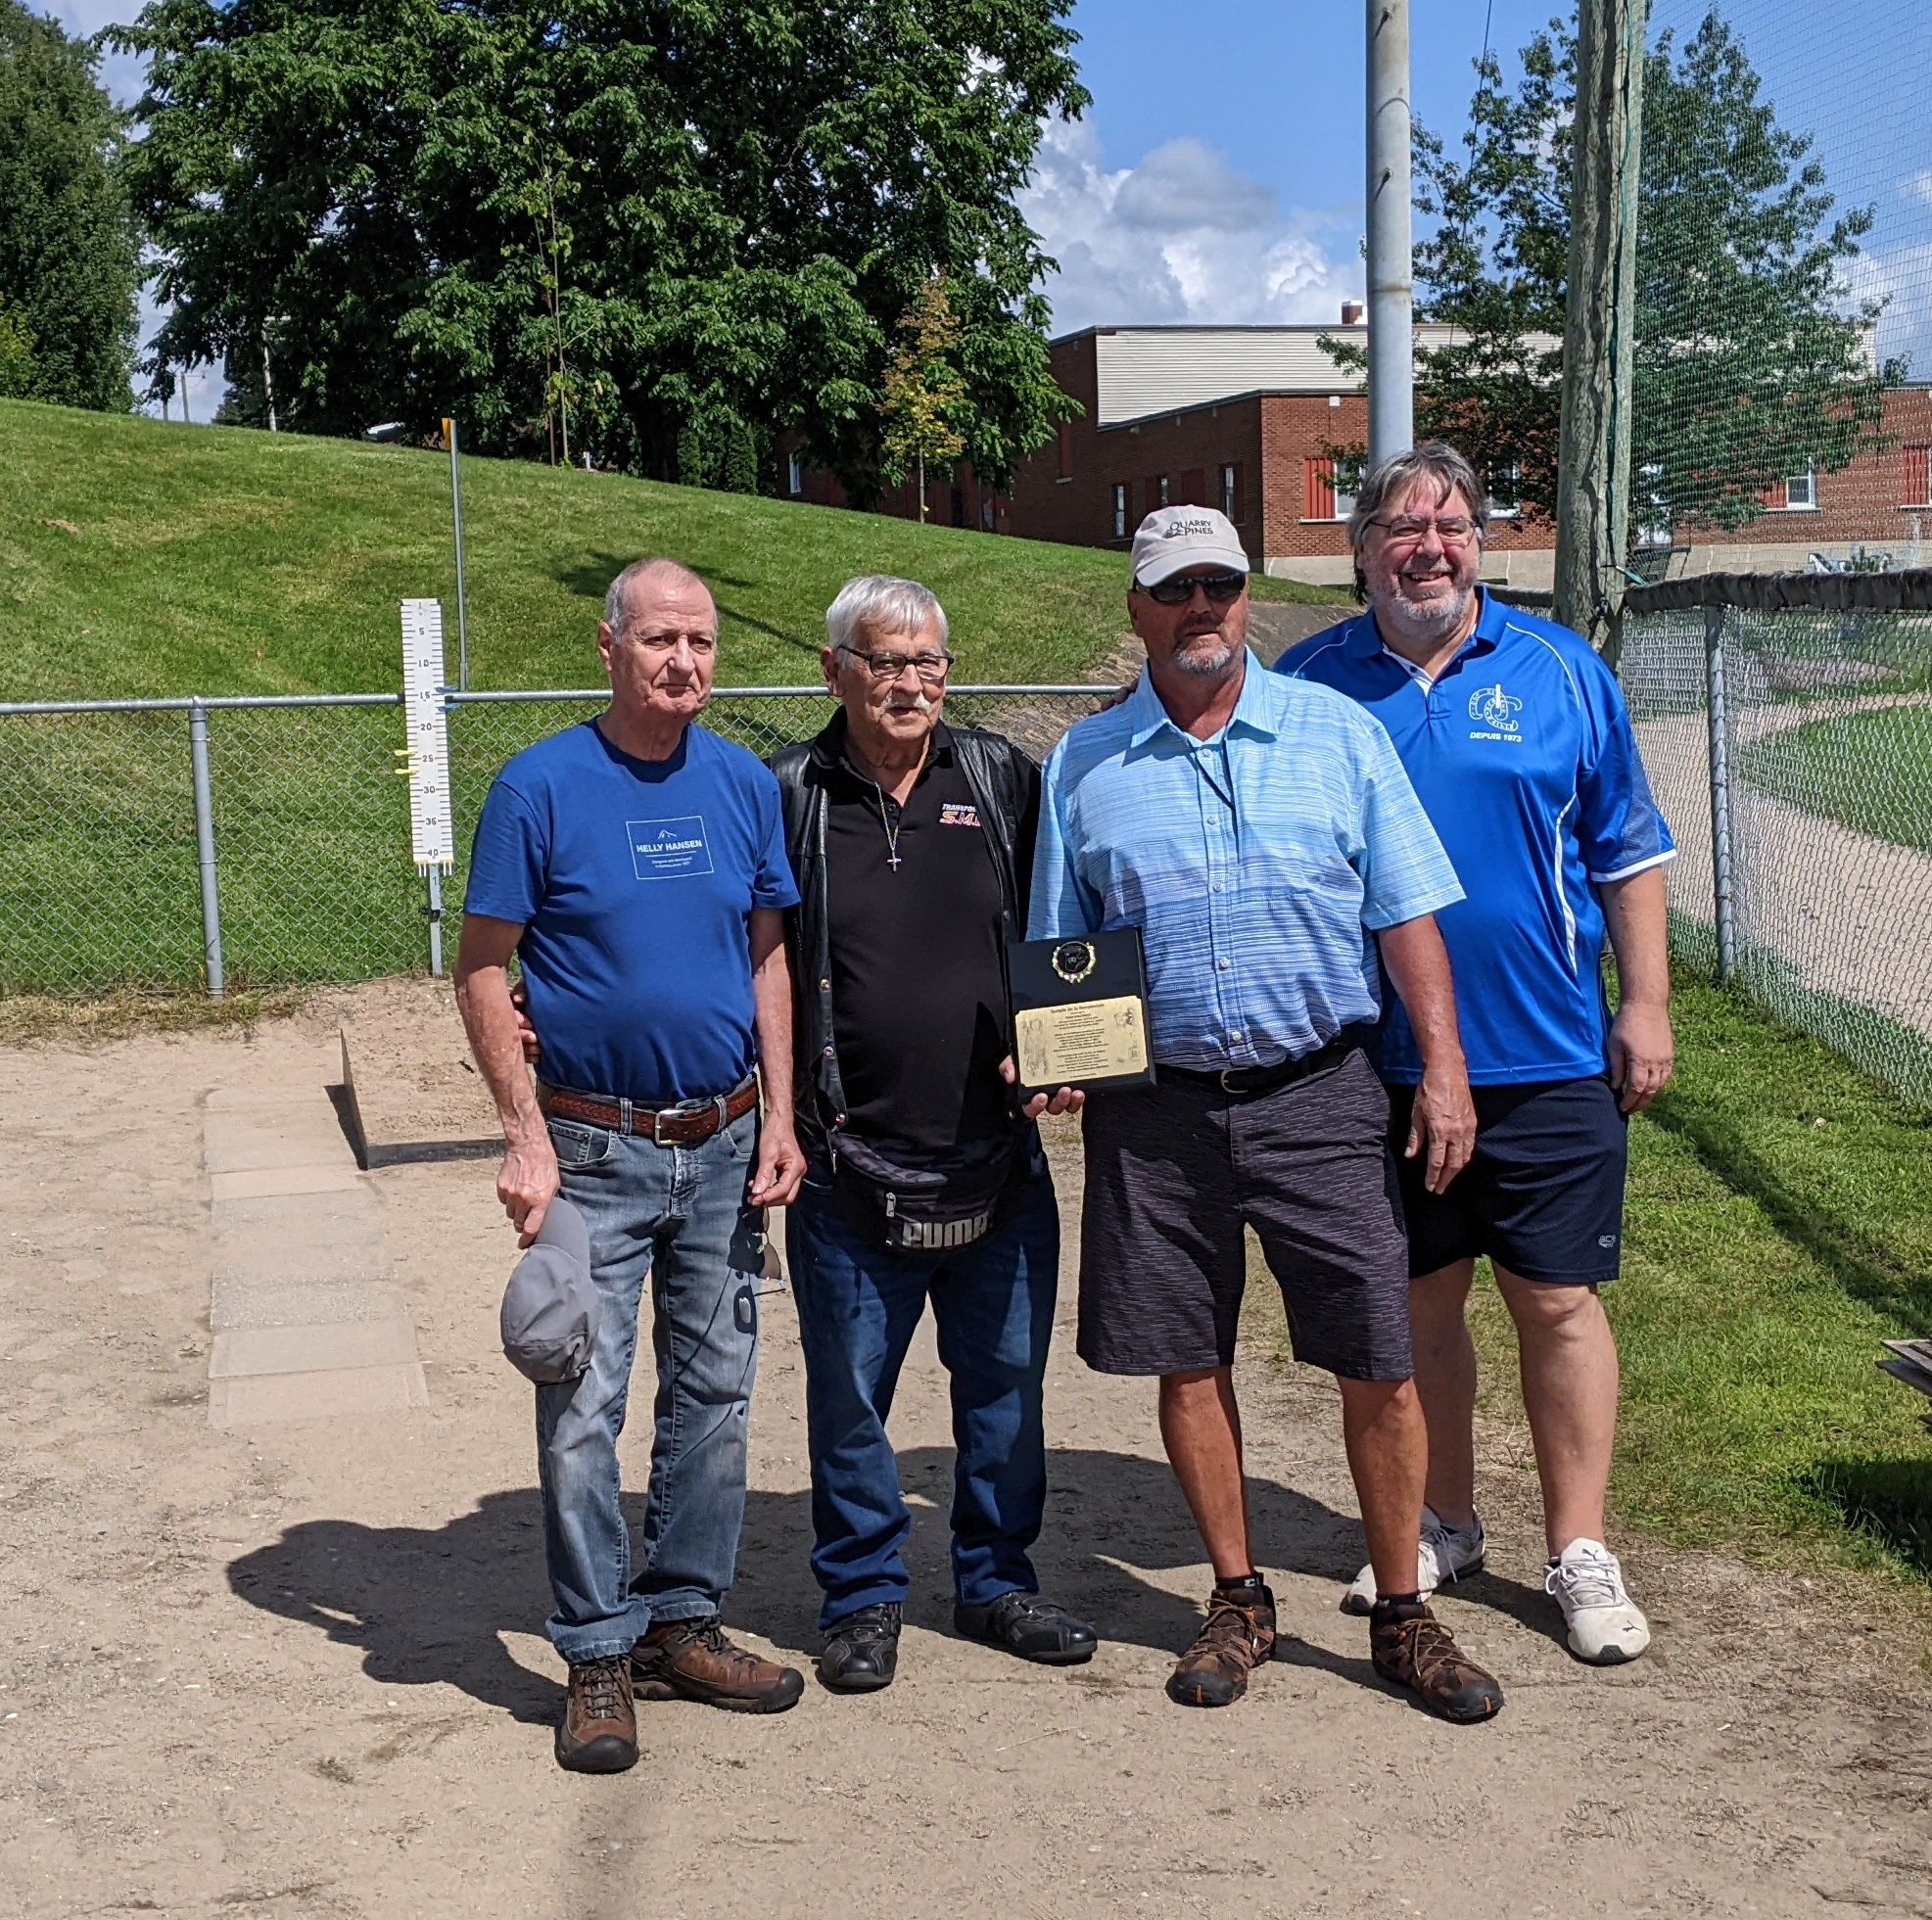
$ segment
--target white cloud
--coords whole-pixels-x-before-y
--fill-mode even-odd
[[[1338,320],[1342,300],[1361,297],[1364,271],[1348,243],[1354,222],[1294,209],[1284,217],[1273,189],[1233,169],[1224,158],[1195,139],[1177,139],[1152,151],[1135,167],[1107,171],[1097,135],[1088,122],[1048,123],[1031,181],[1019,205],[1060,269],[1046,282],[1057,333],[1098,324],[1322,322]]]
[[[1914,199],[1932,207],[1932,168],[1921,168],[1907,176],[1898,183],[1901,193],[1908,198]]]

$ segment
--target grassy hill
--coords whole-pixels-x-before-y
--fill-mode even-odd
[[[400,679],[397,600],[417,595],[443,598],[453,674],[455,626],[448,457],[412,449],[0,403],[0,699],[391,689]],[[608,579],[627,561],[651,550],[683,558],[711,581],[724,617],[721,684],[815,682],[825,607],[846,578],[869,571],[912,575],[930,585],[948,608],[964,678],[1030,681],[1077,679],[1123,631],[1124,565],[1116,554],[524,463],[465,458],[463,485],[472,683],[486,689],[595,683],[594,624]],[[1334,595],[1268,582],[1269,598],[1332,599]]]

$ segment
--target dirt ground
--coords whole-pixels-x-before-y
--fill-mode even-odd
[[[1039,1561],[1048,1592],[1097,1621],[1106,1641],[1091,1666],[1049,1673],[951,1637],[942,1521],[950,1463],[942,1379],[927,1341],[908,1373],[895,1431],[919,1522],[902,1678],[882,1696],[838,1699],[813,1685],[792,1713],[763,1720],[676,1704],[642,1709],[643,1762],[617,1779],[564,1776],[549,1756],[561,1669],[547,1647],[528,1390],[496,1351],[495,1306],[512,1252],[483,1159],[408,1162],[373,1174],[429,1380],[427,1412],[223,1431],[209,1426],[210,1217],[202,1115],[210,1091],[333,1081],[337,1021],[350,1025],[369,1130],[378,1144],[474,1136],[487,1120],[446,992],[425,982],[359,989],[250,1033],[178,1034],[7,1055],[0,1151],[14,1171],[0,1277],[0,1343],[11,1381],[0,1428],[0,1914],[577,1915],[585,1918],[1221,1915],[1932,1914],[1932,1696],[1906,1633],[1795,1581],[1634,1545],[1626,1560],[1658,1632],[1650,1658],[1608,1674],[1575,1664],[1557,1640],[1523,1463],[1493,1444],[1484,1472],[1495,1569],[1440,1603],[1459,1635],[1505,1679],[1508,1710],[1476,1730],[1437,1724],[1373,1680],[1362,1624],[1336,1610],[1360,1557],[1331,1387],[1249,1359],[1244,1381],[1258,1529],[1290,1635],[1244,1704],[1216,1714],[1171,1707],[1161,1681],[1197,1620],[1208,1576],[1158,1450],[1148,1384],[1094,1377],[1072,1357],[1070,1275],[1049,1392],[1053,1498]],[[729,1618],[749,1640],[802,1659],[816,1646],[800,1367],[789,1299],[772,1297],[754,1422],[752,1505]],[[1069,1217],[1079,1171],[1060,1141],[1057,1162]],[[632,1483],[641,1483],[645,1436],[632,1434]]]

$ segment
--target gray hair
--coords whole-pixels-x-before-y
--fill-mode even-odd
[[[605,599],[603,617],[614,637],[621,640],[632,616],[629,591],[633,585],[651,574],[662,572],[670,575],[676,581],[705,587],[705,584],[699,575],[683,563],[665,556],[649,556],[636,561],[625,567],[610,584]]]
[[[1433,481],[1443,498],[1452,491],[1461,492],[1478,530],[1479,540],[1485,543],[1491,509],[1487,489],[1470,461],[1456,448],[1441,441],[1428,441],[1384,459],[1367,474],[1359,489],[1346,530],[1351,554],[1358,555],[1369,525],[1392,496],[1398,496],[1419,481]],[[1358,561],[1355,570],[1356,597],[1366,599],[1366,580]]]
[[[915,634],[936,624],[942,648],[948,644],[949,623],[940,602],[926,586],[913,581],[887,576],[870,576],[851,579],[844,585],[825,615],[829,645],[836,650],[850,652],[866,632]]]

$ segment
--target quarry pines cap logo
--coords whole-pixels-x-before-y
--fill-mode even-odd
[[[1249,561],[1232,523],[1219,511],[1195,504],[1157,508],[1144,519],[1132,542],[1132,578],[1143,586],[1154,585],[1176,574],[1193,568],[1209,568],[1225,572],[1249,572]]]

